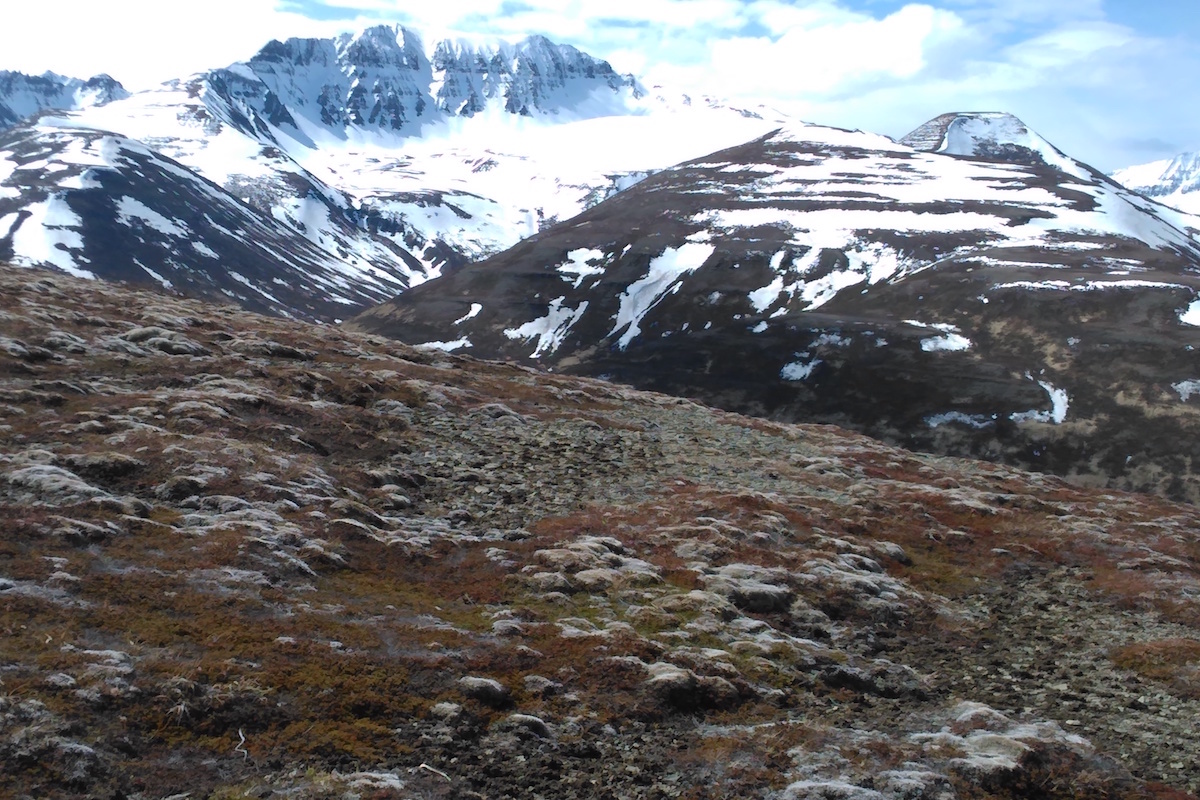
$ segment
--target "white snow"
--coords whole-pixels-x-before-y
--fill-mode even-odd
[[[813,359],[809,361],[798,360],[785,365],[780,372],[780,377],[785,380],[792,381],[803,381],[810,377],[815,369],[824,362],[819,359]]]
[[[907,319],[905,323],[917,327],[935,329],[942,332],[941,336],[928,338],[921,341],[921,349],[926,352],[947,351],[962,351],[970,349],[973,344],[969,339],[961,335],[960,329],[956,326],[946,323],[924,323],[917,320]]]
[[[18,164],[5,158],[3,153],[0,153],[0,199],[20,198],[20,191],[13,187],[6,187],[1,185],[10,178],[17,168]]]
[[[82,237],[78,230],[84,222],[71,210],[62,195],[51,195],[45,201],[24,207],[29,214],[12,234],[13,264],[21,266],[39,266],[48,264],[77,277],[95,278],[94,274],[77,266],[76,257],[71,251],[81,251],[84,245]]]
[[[143,225],[167,236],[175,238],[188,238],[191,234],[189,230],[181,224],[171,220],[131,197],[121,197],[117,204],[118,218],[124,224],[132,226],[135,221],[142,223]]]
[[[454,321],[453,325],[459,325],[476,317],[483,310],[483,305],[478,303],[472,303],[469,312],[462,317]]]
[[[433,341],[415,345],[419,349],[437,350],[447,352],[452,352],[459,349],[468,348],[474,346],[466,336],[453,341]]]
[[[948,333],[943,336],[925,339],[921,340],[921,346],[922,350],[927,352],[944,351],[964,351],[972,348],[972,342],[968,339],[957,333]]]
[[[1048,412],[1035,410],[1011,414],[1010,418],[1016,422],[1032,421],[1057,424],[1061,424],[1065,421],[1069,406],[1069,397],[1066,391],[1055,387],[1047,382],[1038,380],[1038,383],[1048,394],[1052,404],[1052,410]]]
[[[605,272],[605,267],[593,263],[603,261],[607,255],[602,251],[594,249],[580,249],[568,252],[566,261],[556,267],[557,271],[563,276],[563,280],[573,283],[572,288],[579,288],[586,277],[600,275]]]
[[[202,255],[214,259],[220,258],[218,253],[217,253],[201,241],[192,241],[191,246]]]
[[[540,358],[543,354],[556,352],[571,329],[582,317],[588,306],[588,301],[583,301],[577,309],[572,309],[563,305],[566,298],[563,296],[551,301],[547,316],[526,323],[516,328],[504,330],[505,336],[510,339],[538,340],[536,347],[531,354],[531,358]]]
[[[172,282],[160,274],[135,259],[135,263],[149,275],[165,288],[169,289],[173,288]]]
[[[1172,388],[1179,394],[1181,401],[1187,402],[1193,394],[1200,395],[1200,380],[1192,379],[1172,384]]]
[[[1186,309],[1180,312],[1179,318],[1182,324],[1193,326],[1200,326],[1200,298],[1192,302]]]
[[[842,336],[839,332],[827,332],[820,335],[810,344],[809,349],[824,346],[832,346],[842,348],[848,347],[852,342],[851,338]]]
[[[688,242],[677,248],[668,248],[659,256],[651,260],[647,273],[644,277],[630,285],[620,297],[620,305],[610,337],[625,329],[617,343],[623,351],[641,332],[640,323],[648,312],[652,309],[670,292],[678,291],[682,277],[701,267],[715,252],[715,246],[707,243]]]
[[[925,417],[925,423],[933,429],[949,423],[960,423],[976,429],[982,429],[994,424],[995,416],[977,415],[969,415],[956,411],[951,411]]]
[[[952,155],[971,156],[981,153],[981,145],[993,145],[997,143],[1007,143],[1027,148],[1038,153],[1046,163],[1082,180],[1091,180],[1092,176],[1077,163],[1064,155],[1043,138],[1029,129],[1016,117],[1005,113],[975,113],[959,117],[951,123],[939,152]]]
[[[761,321],[751,329],[751,332],[757,334],[765,332],[769,328],[769,324],[765,321]]]
[[[763,313],[775,303],[784,290],[784,276],[781,274],[776,276],[769,285],[753,291],[748,294],[748,298],[757,313]],[[778,269],[773,258],[772,267]],[[710,295],[710,303],[716,301]],[[714,293],[719,298],[719,293]]]
[[[1181,289],[1188,288],[1181,284],[1133,279],[1127,280],[1093,280],[1073,284],[1064,280],[1026,281],[1017,281],[993,284],[992,290],[1016,288],[1028,290],[1083,291],[1101,291],[1112,289],[1148,288],[1153,289]]]

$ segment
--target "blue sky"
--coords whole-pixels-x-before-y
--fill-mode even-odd
[[[202,3],[189,0],[41,0],[35,3],[7,4],[0,16],[0,68],[85,75],[106,71],[135,88],[246,58],[272,37],[325,36],[379,22],[403,23],[421,32],[428,42],[447,35],[512,41],[536,32],[576,46],[647,82],[748,103],[764,102],[810,121],[900,135],[938,113],[959,110],[1002,110],[1014,113],[1069,154],[1107,170],[1200,149],[1200,107],[1194,86],[1200,71],[1200,5],[1193,0],[680,0],[210,0]]]

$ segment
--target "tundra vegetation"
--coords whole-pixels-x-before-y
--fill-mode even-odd
[[[415,349],[391,340],[37,271],[0,268],[0,783],[3,796],[165,798],[889,798],[1187,798],[1200,789],[1200,511],[1159,498],[1079,487],[1005,466],[909,453],[833,427],[774,424],[608,383]]]

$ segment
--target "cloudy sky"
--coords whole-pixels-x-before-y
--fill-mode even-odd
[[[609,60],[619,71],[635,73],[645,81],[746,102],[765,102],[809,121],[899,136],[940,112],[966,110],[1012,111],[1069,154],[1107,170],[1200,149],[1200,108],[1195,87],[1200,70],[1200,9],[1194,0],[660,0],[126,0],[41,0],[5,3],[0,16],[0,69],[80,75],[108,72],[133,89],[247,58],[270,38],[329,35],[382,22],[400,23],[420,31],[428,42],[446,35],[513,40],[536,32]]]

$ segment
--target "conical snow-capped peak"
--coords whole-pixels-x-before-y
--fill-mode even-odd
[[[955,156],[1029,164],[1044,164],[1055,167],[1068,174],[1088,181],[1094,177],[1090,169],[1070,158],[1015,116],[1005,112],[955,112],[941,115],[920,126],[898,141],[918,150]]]

